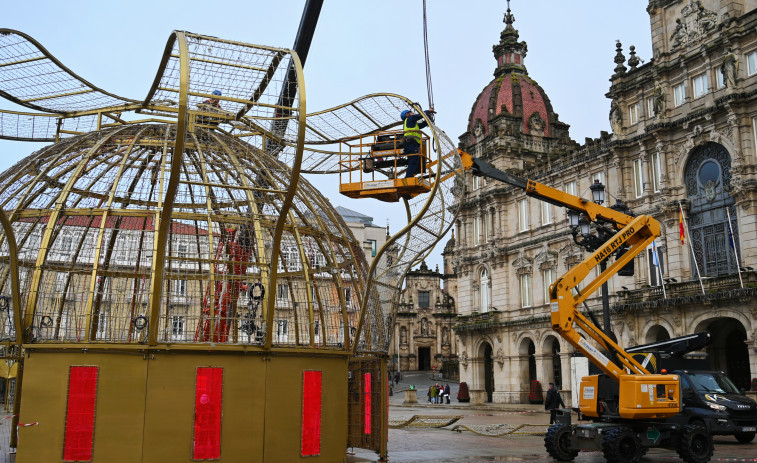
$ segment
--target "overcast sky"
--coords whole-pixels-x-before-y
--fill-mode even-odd
[[[46,0],[33,2],[3,1],[1,27],[16,29],[31,35],[74,72],[101,88],[121,96],[142,100],[154,78],[167,40],[172,30],[184,30],[243,42],[292,48],[305,0],[200,2],[196,1],[138,0],[124,1]],[[615,41],[620,39],[627,59],[629,45],[636,45],[637,56],[646,61],[652,57],[647,1],[619,1],[512,0],[511,7],[521,39],[529,44],[525,62],[529,75],[544,88],[562,122],[569,123],[571,137],[582,144],[585,137],[597,138],[602,130],[609,131],[609,101],[605,97],[614,66]],[[388,92],[404,95],[427,106],[422,26],[422,0],[325,0],[305,67],[307,112],[329,108],[369,93]],[[456,142],[465,129],[474,99],[493,77],[495,65],[492,49],[504,27],[503,16],[508,6],[504,0],[427,0],[428,33],[437,124]],[[383,226],[389,219],[392,232],[403,226],[404,208],[398,204],[387,204],[372,200],[352,200],[340,195],[334,179],[316,181],[335,207],[341,205],[373,216],[375,224]],[[42,145],[0,140],[0,170],[4,170]],[[429,266],[441,265],[440,253],[446,237],[429,260]],[[15,109],[11,104],[0,99],[0,108]]]

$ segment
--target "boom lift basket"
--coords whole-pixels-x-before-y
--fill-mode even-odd
[[[343,140],[340,149],[340,193],[351,198],[373,198],[387,202],[396,202],[403,198],[409,199],[430,191],[433,185],[430,179],[430,160],[428,155],[429,137],[423,133],[420,153],[405,155],[403,130],[378,132],[370,135],[348,140]],[[410,156],[420,156],[420,173],[414,177],[404,178]]]

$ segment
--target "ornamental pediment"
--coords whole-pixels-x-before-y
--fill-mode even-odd
[[[689,3],[682,9],[680,18],[676,19],[676,23],[674,31],[670,37],[670,46],[671,50],[696,43],[702,40],[707,33],[716,27],[717,17],[716,13],[707,9],[702,6],[700,1],[696,0],[689,0]]]

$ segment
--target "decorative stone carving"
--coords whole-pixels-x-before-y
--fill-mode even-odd
[[[516,270],[516,274],[520,275],[523,274],[528,274],[532,273],[532,264],[533,260],[527,257],[522,256],[513,261],[512,265]]]
[[[736,78],[738,66],[738,62],[736,56],[729,47],[725,53],[723,63],[719,69],[722,74],[724,83],[727,88],[734,88],[736,84]]]
[[[654,98],[653,109],[655,117],[662,117],[665,107],[665,95],[661,86],[657,85],[655,88],[654,93]]]
[[[609,118],[611,126],[613,133],[617,134],[620,133],[622,126],[622,112],[617,102],[613,101],[610,108]]]
[[[678,328],[682,327],[681,326],[681,321],[680,317],[674,315],[674,316],[671,317],[674,325]]]
[[[501,344],[503,339],[501,331],[496,333],[496,338],[499,343]]]
[[[495,358],[501,369],[504,365],[505,361],[505,357],[502,348],[498,348]]]
[[[466,352],[464,351],[460,354],[459,358],[459,362],[467,371],[468,361],[468,357]]]
[[[676,26],[674,31],[670,38],[671,50],[678,47],[696,43],[703,39],[706,33],[715,28],[717,19],[717,15],[713,12],[704,8],[699,0],[689,0],[689,2],[682,10],[682,18],[676,19]]]
[[[543,133],[546,123],[538,112],[534,112],[529,118],[528,123],[531,133]]]

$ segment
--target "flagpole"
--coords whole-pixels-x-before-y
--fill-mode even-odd
[[[689,237],[689,243],[691,252],[691,256],[695,266],[703,295],[707,294],[706,293],[703,284],[702,278],[694,252],[693,245],[690,232],[685,218],[683,213],[682,206],[680,200],[678,200],[679,206],[680,217],[683,222],[686,233]]]
[[[729,238],[731,246],[734,251],[736,262],[737,269],[739,277],[741,288],[743,289],[744,287],[739,260],[739,257],[737,252],[736,245],[731,222],[731,218],[728,206],[725,206],[726,210],[728,219],[729,230],[730,234]]]
[[[668,298],[667,297],[661,268],[659,264],[659,256],[657,252],[656,245],[656,240],[654,240],[652,244],[653,250],[653,263],[657,269],[657,272],[659,279],[663,292],[664,299]]]

